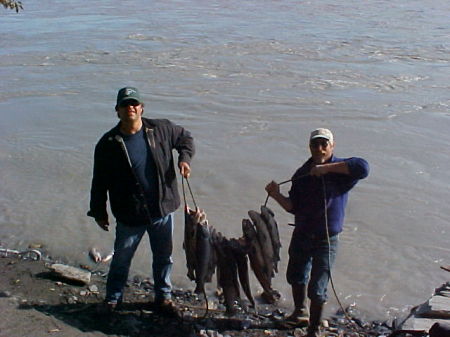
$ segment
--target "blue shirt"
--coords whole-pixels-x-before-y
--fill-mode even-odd
[[[350,174],[345,174],[329,173],[321,177],[310,176],[309,171],[314,164],[311,158],[301,167],[296,172],[292,178],[292,186],[289,192],[289,197],[293,206],[292,212],[295,216],[295,224],[298,230],[302,232],[319,236],[325,236],[327,232],[325,218],[325,201],[328,221],[328,231],[330,236],[340,233],[342,231],[345,213],[345,209],[348,198],[348,193],[356,184],[359,180],[364,178],[368,175],[369,169],[369,165],[364,159],[355,157],[343,159],[332,156],[328,163],[339,162],[345,161],[349,167]]]
[[[131,135],[122,135],[126,146],[127,150],[134,172],[143,191],[152,217],[156,217],[159,216],[158,199],[158,177],[155,162],[143,128],[136,133]]]

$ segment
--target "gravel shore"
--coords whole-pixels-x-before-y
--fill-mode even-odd
[[[286,314],[275,305],[258,304],[258,312],[251,308],[247,310],[239,310],[237,314],[230,317],[225,314],[225,308],[219,296],[211,296],[208,300],[209,311],[207,317],[204,298],[189,291],[174,290],[173,297],[180,311],[180,318],[162,316],[152,309],[153,288],[149,279],[131,278],[126,289],[125,301],[119,311],[109,315],[101,314],[98,309],[105,292],[107,266],[102,270],[92,271],[90,283],[86,285],[63,279],[50,271],[49,267],[54,261],[44,257],[39,261],[10,256],[0,258],[0,308],[3,318],[0,322],[0,336],[10,337],[19,336],[161,336],[169,337],[219,336],[252,336],[257,337],[278,336],[282,337],[303,335],[305,329],[280,327],[279,322]],[[350,322],[341,313],[327,319],[328,325],[324,330],[326,336],[388,336],[392,331],[385,322],[362,322],[353,316]]]

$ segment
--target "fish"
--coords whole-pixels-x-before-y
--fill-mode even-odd
[[[240,284],[246,296],[250,302],[253,308],[257,308],[251,291],[249,276],[248,261],[247,255],[248,251],[245,239],[243,237],[238,239],[230,239],[230,246],[233,252],[233,257],[236,262],[239,279]]]
[[[105,263],[106,262],[107,262],[112,259],[113,255],[114,255],[114,251],[113,251],[107,255],[106,256],[102,258],[101,262]]]
[[[93,262],[98,263],[102,262],[102,256],[101,254],[96,247],[92,247],[89,251],[88,256],[89,254],[89,256]]]
[[[255,228],[252,222],[248,219],[242,219],[242,227],[245,239],[249,245],[249,250],[248,255],[251,267],[257,279],[263,288],[265,293],[272,293],[271,280],[265,268],[265,261],[261,249],[260,245],[257,238],[257,233]]]
[[[194,281],[196,278],[195,274],[196,264],[196,256],[197,224],[198,218],[195,217],[199,214],[199,209],[194,210],[189,208],[186,204],[185,209],[185,217],[184,238],[183,247],[185,251],[186,257],[186,265],[188,270],[187,275],[190,280]]]
[[[92,261],[98,264],[107,262],[112,259],[113,255],[114,255],[114,251],[103,257],[100,252],[96,247],[94,247],[90,249],[88,254]]]
[[[274,214],[271,209],[263,205],[261,207],[261,216],[266,224],[270,235],[274,253],[273,258],[274,269],[278,274],[278,263],[280,260],[280,250],[282,246],[281,243],[278,228],[278,224],[274,218]]]
[[[202,293],[205,294],[205,283],[210,282],[215,271],[216,260],[215,257],[215,252],[211,240],[211,229],[207,222],[197,224],[196,239],[196,256],[195,277],[196,287],[194,292],[198,294]]]
[[[240,299],[239,284],[237,276],[237,264],[233,256],[232,250],[231,250],[228,239],[222,237],[214,239],[214,246],[217,252],[217,256],[218,282],[223,291],[227,315],[232,315],[236,313],[236,308],[235,303]]]
[[[248,214],[256,229],[257,237],[259,243],[261,247],[261,251],[265,262],[264,271],[268,277],[268,278],[272,278],[274,275],[274,269],[273,265],[274,257],[274,252],[271,238],[267,226],[259,213],[255,212],[257,211],[249,210]]]

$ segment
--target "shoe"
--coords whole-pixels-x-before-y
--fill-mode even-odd
[[[307,327],[309,323],[309,317],[307,316],[296,316],[290,315],[283,321],[286,323],[292,325],[296,327]]]
[[[289,316],[284,319],[277,321],[276,325],[281,329],[286,329],[303,328],[307,327],[309,323],[309,318],[307,317],[299,316],[301,317],[295,316],[297,317],[292,316]]]
[[[158,313],[169,317],[180,317],[180,315],[179,311],[174,302],[170,299],[166,299],[159,301],[155,302],[155,308]]]

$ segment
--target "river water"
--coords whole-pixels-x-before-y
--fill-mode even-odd
[[[351,193],[340,250],[333,273],[335,288],[344,305],[355,303],[372,318],[384,318],[402,314],[428,298],[436,286],[448,280],[448,274],[438,267],[450,262],[449,231],[450,169],[450,69],[450,2],[436,0],[270,1],[266,0],[104,1],[25,1],[22,13],[1,10],[0,36],[0,242],[2,247],[25,248],[31,243],[42,243],[55,256],[74,263],[88,263],[87,251],[93,245],[110,252],[115,234],[102,232],[86,214],[88,208],[93,150],[97,139],[117,122],[114,110],[116,91],[125,84],[139,87],[146,102],[146,117],[168,118],[194,133],[197,149],[190,180],[198,205],[206,211],[211,225],[228,237],[241,236],[241,221],[250,209],[258,209],[265,199],[264,185],[271,180],[284,181],[308,158],[308,132],[317,127],[329,127],[336,136],[336,156],[363,156],[371,164],[371,176],[359,183]],[[274,278],[274,286],[284,294],[280,306],[293,307],[285,275],[292,218],[270,199],[268,206],[275,211],[283,242],[281,272]],[[183,213],[176,212],[174,285],[191,289],[193,285],[187,278],[182,245]],[[149,275],[148,240],[144,239],[133,263],[133,274]],[[330,291],[329,312],[337,310],[337,302]],[[253,277],[254,292],[261,290]]]

